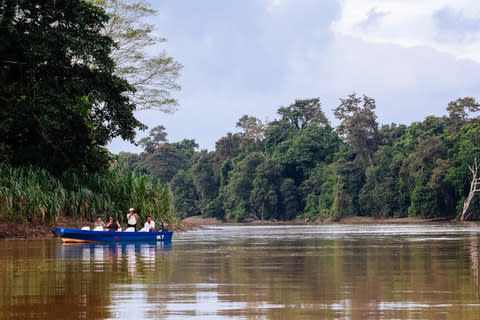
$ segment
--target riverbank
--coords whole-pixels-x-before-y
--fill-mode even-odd
[[[379,218],[369,217],[351,216],[353,217],[344,217],[339,219],[323,218],[325,219],[306,220],[296,219],[287,221],[267,220],[264,221],[260,220],[252,220],[241,222],[225,221],[213,218],[201,218],[193,217],[182,220],[182,222],[187,228],[187,230],[211,226],[226,225],[300,225],[323,224],[331,223],[348,224],[390,224],[413,223],[449,222],[456,220],[448,219],[441,219],[437,218],[433,219],[429,219],[406,217],[402,218],[382,217]]]
[[[361,217],[346,217],[333,221],[330,219],[318,219],[311,221],[299,220],[299,219],[287,221],[267,221],[255,220],[244,222],[223,221],[213,218],[199,218],[193,217],[182,220],[179,226],[172,229],[177,232],[184,232],[188,231],[208,228],[209,226],[232,225],[305,225],[333,223],[346,224],[390,224],[415,223],[448,222],[453,220],[428,219],[414,218],[409,217],[403,218],[383,218]],[[55,237],[53,230],[58,227],[80,228],[84,226],[90,226],[94,225],[91,221],[68,218],[63,217],[58,219],[56,224],[42,225],[36,225],[8,222],[0,223],[0,239],[50,239]]]
[[[56,224],[47,224],[43,225],[39,224],[35,225],[26,223],[10,222],[0,222],[0,239],[50,239],[55,238],[54,229],[58,227],[78,228],[79,229],[85,226],[93,227],[93,222],[88,220],[82,220],[65,217],[57,218]],[[172,226],[173,231],[178,232],[183,232],[191,230],[201,229],[208,224],[216,224],[215,219],[202,219],[202,222],[190,221],[181,222],[178,226]]]
[[[53,224],[47,224],[43,225],[39,224],[35,225],[26,223],[10,222],[4,222],[0,223],[0,239],[47,239],[56,237],[53,230],[57,227],[61,227],[80,228],[84,226],[90,226],[94,223],[84,220],[81,220],[69,218],[62,217],[57,220],[57,223]]]

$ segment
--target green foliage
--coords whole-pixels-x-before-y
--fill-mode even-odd
[[[348,194],[346,194],[343,188],[344,184],[339,180],[334,186],[333,192],[334,196],[331,212],[331,216],[335,219],[341,218],[343,216],[350,215],[352,208],[352,202]]]
[[[435,165],[441,164],[445,158],[447,152],[443,142],[438,136],[432,136],[420,142],[415,152],[410,154],[404,163],[408,168],[409,174],[411,178],[413,189],[411,189],[411,203],[408,212],[409,216],[431,217],[436,214],[438,216],[440,208],[438,199],[439,195],[439,190],[436,185],[429,183],[432,179],[432,174],[436,168]]]
[[[203,153],[200,154],[191,168],[191,172],[193,179],[193,183],[196,189],[198,200],[198,206],[202,212],[211,212],[211,206],[214,205],[217,209],[216,203],[213,202],[217,198],[219,191],[219,182],[218,175],[216,175],[214,169],[215,157],[215,153]],[[214,214],[218,216],[218,213]]]
[[[163,143],[167,143],[167,134],[163,125],[159,125],[151,129],[148,136],[139,140],[138,144],[143,147],[146,153],[154,153],[157,148]]]
[[[292,104],[286,107],[280,107],[277,112],[281,116],[281,120],[286,122],[298,129],[302,129],[310,125],[322,126],[326,126],[329,124],[327,119],[321,108],[320,98],[313,98],[315,99],[301,100],[297,100]]]
[[[258,165],[260,165],[264,162],[265,158],[263,154],[258,152],[254,152],[248,154],[236,163],[231,173],[231,177],[226,190],[226,204],[225,202],[226,217],[238,221],[254,215],[250,202],[250,194],[254,186],[253,183]]]
[[[174,146],[167,144],[163,144],[157,147],[153,153],[147,153],[142,161],[137,168],[141,171],[149,174],[159,179],[165,183],[169,182],[178,171],[187,168],[188,162],[183,153]]]
[[[196,143],[194,139],[184,139],[181,141],[176,143],[172,143],[172,146],[181,151],[186,159],[190,161],[193,157],[195,154],[195,150],[199,147],[197,143]]]
[[[258,165],[253,178],[249,201],[251,209],[255,216],[261,220],[268,219],[278,218],[278,212],[280,209],[281,201],[279,191],[279,186],[282,179],[281,172],[281,165],[272,159],[264,158],[263,162]]]
[[[216,143],[216,155],[220,162],[222,162],[227,159],[232,159],[237,156],[240,152],[240,146],[242,142],[242,137],[238,134],[227,133],[227,136],[220,138]]]
[[[374,100],[365,96],[361,98],[351,94],[334,112],[341,122],[335,130],[331,128],[321,110],[318,99],[298,100],[293,104],[279,109],[280,119],[264,124],[253,117],[243,116],[237,124],[243,131],[236,134],[230,133],[217,141],[215,152],[194,151],[192,143],[183,142],[171,144],[184,152],[187,161],[170,182],[175,198],[175,204],[182,217],[194,215],[210,216],[238,221],[251,219],[268,220],[288,220],[296,218],[327,218],[335,220],[345,216],[451,218],[456,217],[469,190],[471,175],[468,169],[475,157],[480,157],[480,121],[465,115],[456,120],[453,114],[448,117],[427,116],[422,122],[414,122],[408,126],[395,124],[385,125],[379,130],[376,120]],[[460,114],[462,110],[475,111],[474,100],[458,100],[449,106],[449,110]],[[128,154],[127,163],[136,163],[137,170],[147,163],[148,155],[143,153],[136,158]],[[480,209],[480,199],[474,198],[470,206],[474,217]]]
[[[180,170],[172,179],[170,182],[170,187],[172,191],[174,199],[174,206],[180,218],[184,218],[200,214],[200,210],[197,206],[198,199],[192,177],[189,171]]]
[[[117,162],[122,166],[124,166],[128,168],[133,171],[142,160],[145,157],[140,156],[140,155],[128,152],[120,152],[117,157]]]
[[[352,147],[359,155],[368,158],[371,167],[372,165],[372,155],[377,149],[380,138],[378,129],[378,125],[374,111],[376,107],[374,99],[364,95],[363,98],[358,98],[355,94],[351,94],[347,99],[340,99],[341,103],[334,111],[335,117],[341,121],[341,122],[337,129],[339,133]]]
[[[266,131],[266,136],[264,144],[265,146],[265,152],[270,156],[277,151],[277,146],[283,142],[288,140],[298,131],[287,122],[285,121],[274,121],[269,123]]]
[[[0,221],[26,221],[34,223],[41,223],[54,222],[58,216],[68,216],[86,219],[93,221],[96,216],[108,217],[113,216],[123,222],[129,207],[135,207],[142,217],[150,215],[158,221],[164,221],[172,224],[176,223],[175,211],[172,205],[169,187],[148,176],[133,172],[126,168],[116,165],[106,172],[91,174],[79,174],[67,171],[60,177],[56,177],[44,169],[32,167],[14,167],[7,164],[0,164]]]
[[[287,220],[294,219],[298,215],[300,208],[298,197],[298,192],[297,188],[293,179],[285,178],[280,187],[281,203],[282,209],[278,215],[278,219],[279,218],[283,220]]]
[[[260,120],[255,117],[244,115],[237,122],[235,127],[240,128],[244,131],[239,134],[241,138],[240,147],[248,152],[258,151],[264,138],[265,129],[264,125]]]
[[[449,113],[449,116],[455,125],[465,123],[468,118],[468,112],[476,112],[480,111],[480,104],[476,102],[474,98],[470,97],[466,97],[464,98],[459,98],[456,100],[449,103],[446,109]]]
[[[291,173],[290,177],[297,181],[302,181],[306,177],[313,168],[322,163],[328,163],[332,162],[335,152],[339,151],[340,139],[333,132],[329,126],[323,127],[309,126],[304,129],[298,131],[289,139],[284,141],[277,145],[275,152],[273,154],[273,159],[278,159],[281,163],[289,168]]]
[[[1,58],[0,79],[0,157],[14,164],[32,164],[57,172],[67,169],[78,168],[93,171],[108,167],[111,158],[105,146],[113,138],[119,136],[127,140],[133,141],[136,129],[143,127],[133,114],[135,107],[125,95],[135,89],[127,82],[114,74],[115,64],[110,55],[114,41],[100,32],[109,17],[99,8],[80,0],[64,1],[44,1],[2,0],[0,4],[0,54]]]
[[[305,206],[304,211],[304,217],[314,218],[318,216],[322,217],[326,217],[330,216],[330,209],[333,203],[333,186],[337,179],[331,166],[317,166],[312,173],[309,178],[304,181],[301,188],[302,192],[304,195]]]

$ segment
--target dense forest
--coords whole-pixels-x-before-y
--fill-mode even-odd
[[[135,207],[143,218],[150,214],[156,219],[174,223],[175,219],[168,186],[153,177],[132,172],[115,164],[115,158],[106,147],[115,136],[133,142],[137,131],[146,127],[135,118],[134,111],[140,109],[153,109],[169,111],[177,104],[169,92],[180,88],[175,82],[182,66],[164,52],[157,56],[146,55],[145,48],[164,41],[155,37],[153,27],[140,20],[155,13],[144,3],[119,0],[93,1],[70,0],[62,1],[0,0],[0,222],[11,221],[38,223],[52,223],[60,215],[93,220],[98,214],[104,218],[111,216],[124,220],[129,207]]]
[[[373,98],[352,94],[341,101],[333,111],[339,125],[334,129],[324,114],[319,99],[298,100],[277,110],[278,119],[265,123],[254,117],[245,115],[235,123],[240,132],[230,133],[218,140],[214,151],[197,151],[196,141],[187,139],[169,144],[164,126],[153,128],[148,136],[138,142],[145,150],[140,154],[120,153],[119,162],[134,170],[151,175],[170,185],[177,213],[183,218],[198,215],[240,221],[251,219],[279,220],[328,218],[335,220],[345,216],[394,217],[412,217],[454,219],[460,217],[465,199],[469,193],[472,174],[469,169],[480,152],[480,119],[474,116],[480,106],[472,97],[460,98],[449,103],[446,109],[449,115],[441,117],[428,116],[421,122],[415,122],[409,125],[393,124],[379,126],[375,112],[376,104]],[[480,202],[474,196],[469,209],[468,218],[475,218]]]

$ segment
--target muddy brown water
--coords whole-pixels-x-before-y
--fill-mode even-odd
[[[476,319],[480,318],[479,263],[480,225],[443,224],[369,225],[354,224],[350,225],[282,226],[219,226],[175,235],[171,243],[84,244],[64,245],[60,240],[30,241],[0,241],[0,319]]]

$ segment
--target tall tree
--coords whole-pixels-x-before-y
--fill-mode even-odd
[[[215,154],[213,153],[202,152],[195,160],[191,168],[191,171],[193,179],[193,183],[195,187],[198,198],[198,206],[202,213],[211,212],[210,208],[213,206],[216,207],[214,200],[218,197],[219,179],[215,175],[213,167],[215,162]]]
[[[183,139],[182,141],[174,143],[172,143],[172,146],[176,148],[183,153],[185,157],[189,160],[191,160],[195,153],[195,148],[196,150],[199,146],[194,139]]]
[[[474,98],[470,97],[463,98],[459,98],[454,101],[450,101],[446,109],[449,113],[450,118],[456,123],[461,123],[465,122],[468,118],[468,112],[472,112],[472,113],[480,111],[480,105]]]
[[[331,211],[332,218],[336,220],[343,216],[348,215],[351,211],[352,202],[350,198],[343,188],[344,184],[340,179],[334,186],[333,195],[334,193],[334,198]]]
[[[138,144],[142,146],[147,153],[153,153],[162,143],[166,143],[167,141],[167,134],[163,125],[159,125],[151,129],[148,136],[143,138],[138,141]]]
[[[337,128],[340,135],[344,137],[346,140],[358,154],[367,158],[371,167],[373,166],[372,157],[373,153],[377,150],[380,138],[375,112],[376,105],[374,99],[364,95],[363,98],[357,97],[356,94],[352,94],[346,99],[340,99],[341,103],[334,111],[335,117],[342,121]]]
[[[280,191],[283,213],[282,211],[281,216],[282,220],[289,220],[294,219],[299,212],[298,194],[296,186],[293,179],[286,178],[288,179],[284,179],[280,187]]]
[[[410,190],[410,197],[411,201],[408,210],[409,216],[432,217],[434,214],[438,216],[441,209],[441,198],[439,184],[431,183],[434,170],[436,165],[441,165],[441,160],[445,159],[447,155],[447,150],[445,145],[439,137],[432,136],[420,142],[415,152],[410,153],[408,157],[403,164],[408,169]],[[434,181],[439,179],[434,178]]]
[[[215,148],[217,156],[222,161],[226,159],[230,159],[238,155],[240,151],[241,137],[239,134],[232,134],[230,131],[226,136],[219,139],[216,143]]]
[[[238,221],[249,217],[252,213],[251,202],[251,193],[254,187],[253,183],[256,175],[257,167],[265,162],[265,156],[259,152],[250,152],[243,159],[234,164],[234,168],[231,173],[231,177],[229,183],[226,188],[227,200],[226,198],[225,209],[227,217]]]
[[[104,29],[104,34],[116,41],[117,45],[112,52],[112,56],[117,66],[116,74],[125,78],[137,89],[130,94],[131,100],[141,109],[155,109],[167,112],[174,111],[177,105],[177,100],[171,97],[171,91],[181,89],[177,82],[182,66],[164,51],[156,55],[152,55],[148,53],[154,50],[157,45],[167,40],[155,35],[154,25],[145,22],[157,14],[147,2],[140,0],[90,0],[95,4],[104,8],[110,18]]]
[[[475,122],[467,122],[446,139],[446,144],[449,148],[450,169],[445,178],[453,187],[453,191],[455,195],[455,200],[457,208],[457,212],[462,212],[464,203],[472,185],[470,184],[472,175],[468,167],[473,163],[480,153],[480,124]],[[478,217],[478,212],[480,212],[480,198],[474,196],[469,206],[469,212],[472,212],[474,216]],[[461,218],[459,214],[456,218]]]
[[[65,168],[86,168],[92,170],[108,166],[110,156],[105,146],[113,138],[118,136],[133,142],[135,129],[143,127],[134,116],[135,105],[125,95],[134,91],[128,82],[114,74],[115,64],[110,57],[113,40],[100,32],[109,18],[102,9],[80,0],[52,1],[0,0],[0,74],[0,156],[14,163],[33,163],[59,172]]]
[[[196,204],[198,201],[193,182],[192,176],[188,171],[180,170],[171,180],[169,184],[173,194],[175,208],[181,218],[185,218],[191,216],[201,213]]]
[[[267,125],[264,143],[265,152],[269,155],[273,155],[277,151],[277,147],[282,143],[290,139],[297,133],[298,129],[294,127],[289,123],[285,121],[281,120],[276,120],[271,122]]]
[[[480,167],[480,164],[478,163],[476,158],[475,158],[474,162],[469,168],[472,174],[472,181],[471,181],[469,194],[463,205],[463,208],[462,213],[460,219],[462,221],[466,221],[471,216],[472,212],[467,213],[470,205],[470,203],[475,193],[479,192],[480,191],[479,184],[480,186],[480,181],[478,177],[478,171]]]
[[[298,129],[306,127],[308,125],[313,124],[317,125],[324,126],[328,125],[328,121],[326,117],[321,108],[321,104],[319,98],[312,98],[314,99],[297,100],[292,104],[286,107],[280,107],[277,112],[282,118],[282,120],[286,121]]]
[[[258,150],[259,147],[264,138],[265,129],[264,125],[261,120],[253,116],[243,115],[237,122],[235,127],[240,128],[244,131],[240,135],[242,138],[241,147],[248,151],[253,151]]]
[[[278,160],[287,167],[288,176],[292,178],[298,183],[305,178],[316,165],[321,162],[331,162],[335,152],[339,150],[339,146],[341,142],[337,135],[333,132],[331,126],[321,127],[310,126],[297,132],[289,139],[280,143],[277,147],[273,157]]]
[[[281,165],[272,159],[265,158],[263,163],[262,163],[257,166],[254,179],[252,183],[252,189],[250,193],[250,206],[253,212],[255,212],[256,216],[262,220],[269,219],[278,218],[280,213],[279,202],[279,187],[281,180]]]
[[[138,166],[139,169],[159,179],[163,183],[169,182],[178,171],[187,168],[188,162],[183,152],[182,152],[173,146],[167,143],[161,145],[152,153],[148,153],[142,162]]]

